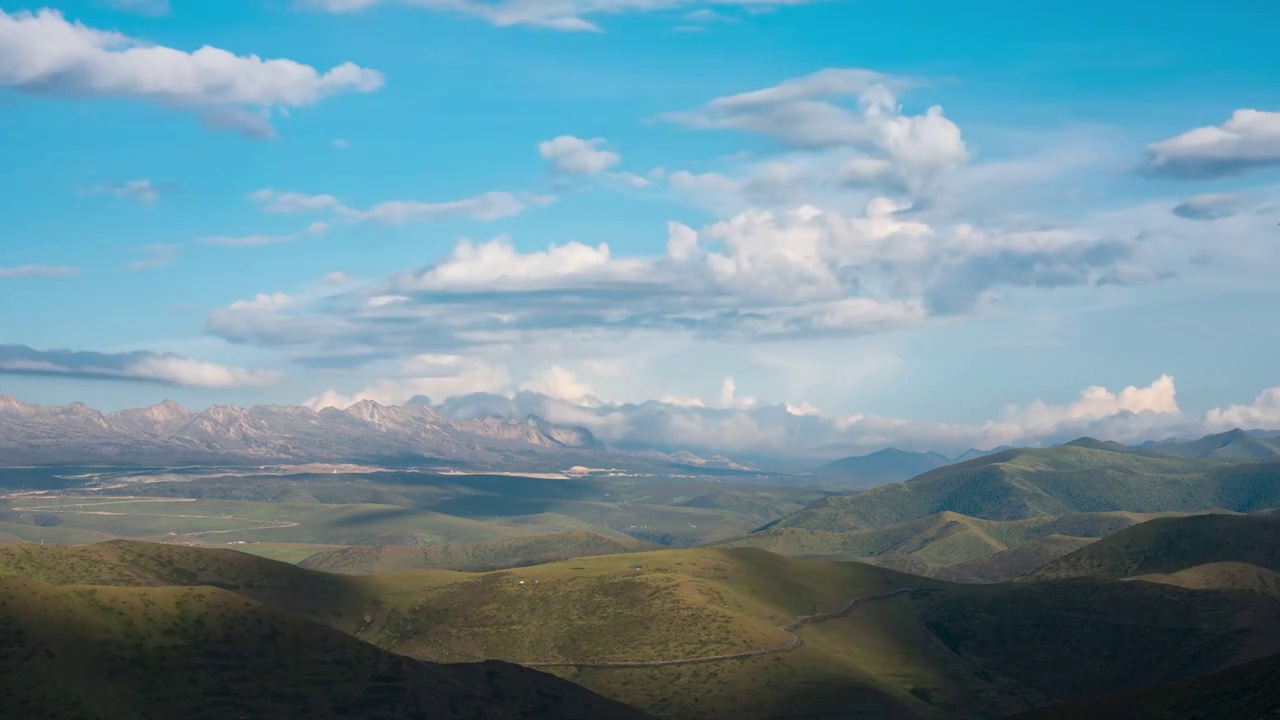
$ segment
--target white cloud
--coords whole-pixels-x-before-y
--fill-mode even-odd
[[[1273,429],[1280,428],[1280,386],[1262,391],[1251,404],[1245,405],[1236,404],[1209,410],[1205,417],[1205,423],[1210,429],[1221,431],[1234,428],[1249,429]]]
[[[337,138],[331,141],[332,146],[339,149],[346,149],[350,147],[349,141],[343,138]]]
[[[517,215],[528,206],[518,198],[509,192],[489,192],[478,196],[450,202],[430,203],[415,201],[388,201],[380,203],[365,211],[354,211],[349,217],[356,220],[370,220],[388,224],[402,224],[415,221],[423,221],[449,217],[465,217],[479,221],[490,221]]]
[[[540,154],[556,172],[568,175],[590,176],[599,174],[621,161],[621,156],[615,152],[599,149],[605,142],[604,138],[583,139],[568,135],[563,135],[540,143],[538,149]]]
[[[235,129],[260,138],[270,132],[266,114],[274,108],[306,107],[335,94],[354,91],[370,93],[383,85],[382,74],[347,62],[322,73],[310,66],[286,59],[263,59],[254,55],[241,56],[207,45],[192,52],[151,44],[116,32],[96,30],[68,20],[57,10],[43,9],[36,12],[20,11],[11,14],[0,10],[0,87],[13,87],[35,94],[51,94],[82,98],[133,98],[197,111],[209,127]]]
[[[137,270],[148,269],[166,266],[173,263],[177,256],[178,250],[175,245],[163,243],[155,243],[142,248],[144,258],[127,263],[126,268],[130,270]]]
[[[607,244],[592,247],[574,242],[530,253],[520,253],[512,245],[509,237],[501,236],[488,242],[477,244],[465,239],[460,241],[450,257],[402,284],[405,289],[422,291],[475,289],[492,290],[498,286],[510,289],[554,288],[579,277],[595,285],[602,280],[601,276],[623,279],[627,274],[644,272],[641,262],[613,259]]]
[[[1177,216],[1193,220],[1216,220],[1236,214],[1240,210],[1241,199],[1239,195],[1218,193],[1206,193],[1189,198],[1173,207],[1172,212]]]
[[[1067,428],[1087,428],[1091,423],[1128,414],[1146,413],[1163,416],[1174,421],[1182,421],[1182,416],[1176,401],[1176,392],[1172,376],[1163,375],[1147,387],[1128,386],[1116,394],[1099,385],[1086,388],[1078,400],[1066,405],[1057,406],[1036,401],[1024,407],[1008,407],[999,420],[987,425],[986,430],[998,438],[1002,432],[1015,439],[1026,435],[1047,436]]]
[[[805,206],[789,211],[750,211],[696,231],[679,223],[669,224],[665,251],[658,255],[617,258],[605,242],[594,246],[573,242],[523,252],[505,235],[483,243],[461,240],[450,255],[422,269],[398,274],[369,286],[279,312],[214,311],[208,318],[207,329],[230,341],[291,350],[305,357],[396,357],[433,348],[457,349],[487,345],[538,342],[559,333],[601,333],[622,337],[644,330],[676,336],[755,341],[809,337],[850,337],[917,325],[936,315],[970,312],[1000,289],[1080,285],[1103,281],[1142,281],[1141,267],[1127,267],[1131,243],[1069,230],[1001,232],[963,226],[937,228],[894,212],[901,205],[881,198],[856,217]],[[393,295],[407,300],[370,306],[368,297]]]
[[[277,370],[249,369],[203,361],[172,354],[160,354],[143,351],[113,354],[64,350],[42,351],[20,345],[0,345],[0,373],[22,375],[50,376],[88,379],[144,382],[183,387],[220,388],[269,385],[279,381],[282,376]]]
[[[329,223],[322,221],[314,221],[306,228],[305,233],[308,235],[316,236],[325,234],[329,228]]]
[[[0,280],[30,277],[61,277],[74,275],[78,272],[77,268],[71,266],[57,265],[28,264],[19,266],[5,267],[0,267]]]
[[[498,27],[525,25],[567,32],[601,32],[600,27],[586,17],[591,16],[678,9],[706,5],[746,7],[749,12],[754,9],[803,4],[811,0],[564,0],[560,2],[530,2],[526,0],[500,0],[493,2],[482,0],[294,0],[299,7],[333,13],[350,13],[366,10],[379,5],[398,5],[476,17]]]
[[[544,206],[555,200],[551,197],[529,193],[491,192],[459,200],[434,203],[415,201],[387,201],[379,203],[366,210],[351,208],[329,194],[313,195],[296,192],[282,192],[271,189],[261,189],[250,194],[250,200],[261,205],[264,211],[280,213],[298,213],[332,211],[338,217],[348,222],[372,221],[392,225],[454,217],[465,217],[479,221],[491,221],[517,215],[531,206]]]
[[[205,244],[210,244],[234,247],[252,247],[289,242],[297,239],[297,235],[270,235],[255,234],[244,236],[214,236],[201,238],[196,241]]]
[[[442,411],[462,418],[498,412],[514,418],[533,414],[553,422],[580,425],[612,445],[620,447],[736,453],[744,455],[832,458],[868,452],[887,446],[958,453],[971,447],[988,448],[1004,444],[1040,445],[1066,441],[1084,435],[1126,442],[1203,432],[1201,425],[1186,420],[1178,409],[1172,379],[1163,376],[1146,387],[1129,387],[1115,393],[1100,387],[1087,388],[1075,401],[1060,405],[1036,401],[1024,406],[1010,405],[996,420],[970,425],[940,424],[858,414],[830,415],[803,401],[773,404],[738,397],[736,382],[726,378],[715,406],[695,397],[667,396],[661,400],[630,404],[607,403],[575,386],[561,396],[584,395],[586,402],[540,391],[547,383],[530,383],[500,403],[492,395],[431,398]],[[1280,403],[1280,390],[1267,402]]]
[[[1257,167],[1280,164],[1280,112],[1270,112],[1251,109],[1239,109],[1227,120],[1220,125],[1197,128],[1148,146],[1148,170],[1153,173],[1175,177],[1192,178],[1221,176],[1235,174]]]
[[[660,119],[702,130],[732,130],[762,134],[786,146],[805,149],[844,148],[856,153],[847,159],[842,178],[849,183],[895,186],[917,194],[925,190],[939,175],[966,162],[970,154],[958,127],[945,117],[940,106],[932,106],[922,115],[904,115],[894,93],[912,85],[915,81],[857,68],[831,68],[758,90],[717,98],[696,111],[664,113]],[[834,101],[856,96],[857,107],[847,107]]]
[[[133,198],[145,204],[155,203],[159,196],[159,189],[150,181],[146,179],[139,179],[122,182],[113,182],[98,184],[88,191],[93,194],[108,194],[117,197],[128,197]]]
[[[355,403],[367,399],[385,405],[402,404],[418,396],[424,396],[437,402],[446,398],[479,393],[502,393],[511,390],[511,379],[505,367],[492,365],[484,361],[455,355],[424,354],[407,359],[402,363],[399,377],[380,379],[349,395],[330,390],[308,400],[303,404],[316,410],[326,407],[346,408]]]
[[[233,310],[261,310],[272,311],[284,309],[294,305],[297,299],[284,293],[265,294],[260,293],[252,300],[234,302],[228,307]]]
[[[576,404],[588,406],[600,405],[600,401],[595,396],[592,387],[588,384],[579,380],[574,372],[559,365],[553,365],[539,375],[520,384],[520,389]]]
[[[263,210],[268,212],[291,213],[313,212],[334,209],[345,209],[344,205],[335,197],[327,194],[317,195],[311,195],[295,192],[280,192],[269,188],[256,191],[249,195],[250,200],[263,206]]]

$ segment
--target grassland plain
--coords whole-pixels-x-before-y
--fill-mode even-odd
[[[534,565],[581,557],[618,554],[659,549],[658,545],[643,542],[619,533],[606,534],[585,530],[574,530],[561,533],[505,539],[482,543],[411,546],[403,544],[383,545],[362,545],[319,551],[298,563],[302,567],[329,572],[365,574],[435,568],[468,571],[481,571]]]
[[[155,538],[175,534],[187,540],[214,543],[240,542],[338,545],[391,544],[390,535],[413,544],[471,543],[580,529],[619,533],[669,546],[693,546],[740,535],[834,491],[811,487],[789,487],[689,479],[640,481],[614,478],[538,478],[507,475],[466,475],[400,471],[272,474],[157,471],[148,474],[97,479],[93,488],[58,488],[45,495],[20,495],[0,498],[0,523],[100,534],[86,541],[114,537]],[[30,534],[10,533],[20,539]]]
[[[1008,720],[1132,720],[1138,718],[1145,720],[1273,720],[1280,716],[1280,654],[1267,657],[1196,679],[1145,690],[1096,698],[1038,709],[1015,715]]]
[[[59,586],[12,576],[0,578],[0,691],[7,717],[91,720],[142,720],[146,718],[337,717],[500,719],[535,717],[640,719],[643,715],[553,676],[506,663],[434,665],[389,653],[327,626],[310,622],[236,593],[212,587],[123,587]]]

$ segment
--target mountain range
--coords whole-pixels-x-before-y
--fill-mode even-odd
[[[424,405],[384,406],[367,399],[345,409],[327,408],[317,411],[299,406],[214,406],[197,413],[169,400],[150,407],[104,414],[79,402],[64,406],[44,406],[21,403],[9,395],[0,395],[0,462],[11,465],[100,463],[135,464],[314,462],[334,461],[357,462],[434,461],[441,464],[493,468],[518,465],[522,470],[563,469],[573,465],[600,466],[603,455],[609,455],[608,468],[625,461],[629,467],[658,467],[674,463],[687,468],[728,468],[725,462],[652,454],[644,456],[612,452],[585,428],[553,424],[533,416],[523,420],[492,417],[461,419],[447,417]]]

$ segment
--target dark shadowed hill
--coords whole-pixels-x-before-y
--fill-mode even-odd
[[[1077,579],[1006,584],[958,586],[938,595],[921,608],[921,621],[949,649],[970,661],[975,671],[1012,679],[1024,687],[1058,701],[1135,690],[1206,675],[1280,651],[1280,607],[1273,598],[1253,593],[1191,590],[1159,584],[1089,579]]]
[[[1134,453],[1067,445],[1052,448],[1012,450],[933,470],[905,483],[893,484],[854,495],[825,498],[770,525],[839,532],[882,528],[947,511],[990,520],[1018,520],[1036,517],[1115,511],[1142,512],[1201,512],[1217,508],[1240,512],[1280,507],[1280,462],[1226,464],[1210,460],[1150,457]]]
[[[1271,720],[1280,717],[1280,654],[1261,659],[1193,680],[1131,693],[1094,698],[1072,703],[1047,707],[1011,716],[1008,720]]]
[[[1280,570],[1280,517],[1212,514],[1175,518],[1161,518],[1137,525],[1056,560],[1026,576],[1027,580],[1081,577],[1119,579],[1151,574],[1171,574],[1216,563],[1240,563],[1276,572]]]
[[[540,564],[572,558],[652,550],[660,547],[624,536],[611,536],[584,530],[538,536],[513,538],[482,543],[434,545],[419,547],[396,545],[364,545],[317,553],[299,563],[300,567],[336,573],[372,573],[434,568],[471,571],[480,571]]]
[[[94,720],[277,718],[454,718],[461,719],[572,718],[640,718],[646,716],[554,676],[502,662],[437,666],[390,653],[332,628],[302,620],[229,591],[206,587],[133,587],[56,586],[23,578],[5,577],[0,579],[0,693],[6,717]]]
[[[812,473],[821,477],[853,483],[865,486],[872,486],[903,481],[922,473],[947,464],[949,459],[934,452],[918,453],[890,448],[864,455],[844,458],[813,469]]]

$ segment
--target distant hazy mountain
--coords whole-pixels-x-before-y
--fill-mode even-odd
[[[1015,449],[929,471],[903,484],[873,489],[858,494],[825,498],[771,525],[835,532],[847,532],[883,528],[947,511],[990,520],[1018,520],[1036,517],[1123,510],[1134,512],[1200,512],[1216,508],[1247,512],[1280,507],[1280,460],[1228,463],[1213,459],[1152,456],[1094,440],[1086,439],[1060,446],[1041,449]]]
[[[1006,445],[1001,446],[988,450],[982,450],[971,448],[953,459],[954,463],[964,462],[986,456],[1012,449],[1012,446]]]
[[[103,414],[80,403],[59,407],[24,404],[7,395],[0,395],[0,461],[10,464],[38,463],[67,464],[86,462],[151,463],[202,462],[287,462],[291,461],[433,459],[445,462],[495,467],[518,460],[523,467],[587,464],[609,450],[586,429],[552,424],[533,417],[523,420],[487,417],[467,420],[448,418],[425,406],[405,407],[385,406],[366,400],[343,410],[328,408],[318,411],[294,406],[215,406],[197,413],[167,401],[151,407]]]
[[[1211,459],[1232,462],[1280,459],[1280,437],[1266,437],[1260,431],[1248,432],[1238,429],[1234,429],[1223,433],[1210,435],[1192,441],[1167,441],[1156,443],[1147,443],[1137,448],[1138,452],[1155,456]]]
[[[877,485],[903,481],[949,463],[948,458],[937,453],[918,453],[889,448],[865,455],[844,458],[813,469],[811,473],[827,478],[855,482],[861,485]]]

